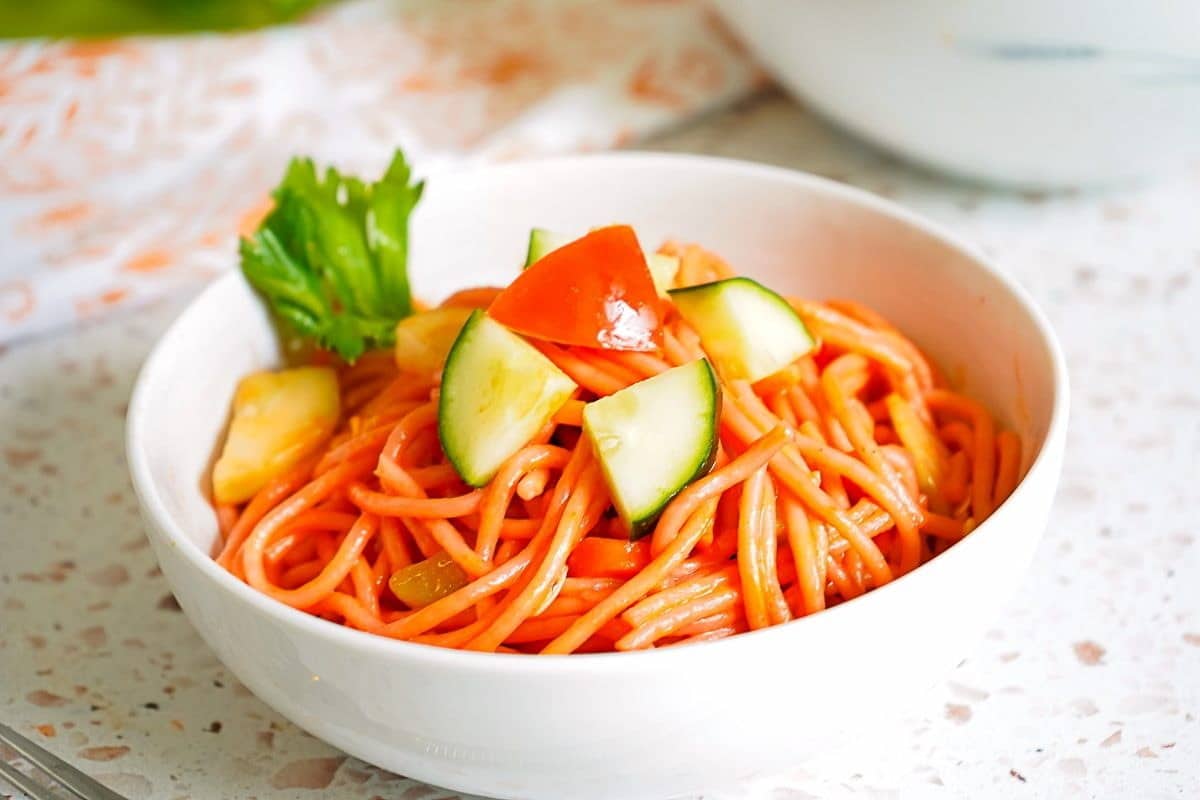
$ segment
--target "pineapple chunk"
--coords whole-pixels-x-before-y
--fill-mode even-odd
[[[647,256],[647,265],[658,294],[662,297],[667,298],[667,292],[674,287],[676,278],[680,270],[681,262],[680,257],[659,253],[652,253]]]
[[[394,573],[389,580],[389,587],[396,598],[412,609],[422,608],[450,594],[469,583],[469,576],[442,550],[428,559],[403,567]]]
[[[318,448],[330,437],[338,422],[340,410],[339,386],[334,370],[322,367],[304,367],[274,372],[255,373],[243,379],[238,386],[233,403],[233,416],[223,450],[213,469],[213,490],[215,501],[224,504],[241,503],[251,498],[272,479],[285,472]]]
[[[442,369],[449,351],[471,312],[471,308],[443,307],[412,315],[400,321],[396,327],[394,352],[397,366],[402,371],[420,374],[434,374]]]

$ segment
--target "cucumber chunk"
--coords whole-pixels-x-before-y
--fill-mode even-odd
[[[600,463],[616,508],[634,540],[651,531],[663,509],[680,491],[711,468],[716,452],[720,394],[717,379],[708,361],[701,359],[672,369],[588,404],[583,410],[583,428]]]
[[[483,486],[492,478],[506,460],[527,444],[577,388],[575,383],[529,343],[486,315],[483,310],[476,310],[469,317],[450,350],[443,373],[438,414],[438,430],[444,453],[465,482],[473,486]]]
[[[717,368],[727,380],[743,379],[753,382],[769,376],[810,352],[815,345],[815,341],[798,315],[782,297],[749,278],[737,277],[671,291],[669,295],[683,318],[698,331],[704,350],[715,362]]]
[[[550,252],[560,248],[578,238],[569,235],[540,228],[535,228],[530,231],[529,241],[524,268],[527,268]]]

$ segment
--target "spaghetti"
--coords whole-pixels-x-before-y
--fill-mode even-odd
[[[531,343],[581,388],[481,489],[467,486],[447,461],[437,436],[439,374],[400,371],[387,351],[337,366],[343,422],[321,451],[273,480],[244,504],[218,506],[222,542],[215,560],[229,572],[275,600],[336,623],[388,637],[467,650],[554,654],[632,650],[711,640],[813,614],[870,591],[917,567],[968,534],[1013,492],[1020,475],[1021,441],[1002,429],[979,403],[952,391],[918,348],[873,310],[851,301],[788,300],[820,344],[789,367],[756,383],[723,379],[716,464],[671,500],[649,536],[633,544],[617,519],[595,455],[581,430],[584,403],[706,355],[696,331],[668,309],[658,352],[605,351],[535,340]],[[671,245],[663,250],[682,258],[676,286],[731,277],[727,265],[698,248]],[[451,584],[416,602],[394,588],[399,575],[417,582],[446,577]],[[497,289],[460,290],[443,307],[488,307]],[[626,542],[622,547],[579,547],[596,538]]]

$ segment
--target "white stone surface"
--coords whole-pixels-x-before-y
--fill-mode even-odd
[[[1074,398],[1067,461],[1050,528],[1025,585],[977,648],[934,692],[916,699],[914,716],[886,723],[850,748],[810,759],[797,771],[706,795],[709,799],[1014,797],[1188,798],[1200,795],[1200,335],[1200,165],[1186,165],[1172,179],[1115,193],[1042,196],[1001,193],[919,172],[852,142],[780,97],[766,96],[644,146],[766,161],[823,174],[887,196],[949,225],[982,245],[1035,294],[1059,332],[1070,364]],[[344,757],[276,716],[229,677],[175,609],[144,539],[122,461],[123,412],[136,370],[155,338],[182,306],[182,299],[141,313],[0,351],[0,718],[132,798],[299,798],[436,800],[453,794],[423,786]],[[879,653],[879,680],[887,681],[887,653]],[[822,725],[820,719],[797,719],[795,725]]]

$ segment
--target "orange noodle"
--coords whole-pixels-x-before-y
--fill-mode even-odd
[[[537,434],[507,459],[486,485],[467,486],[441,451],[438,414],[441,372],[398,369],[392,353],[371,351],[350,366],[320,351],[313,362],[333,365],[338,377],[342,421],[320,449],[271,479],[248,502],[216,506],[221,542],[213,558],[230,573],[275,600],[332,622],[385,637],[473,651],[557,654],[638,650],[717,639],[807,616],[859,596],[913,570],[972,531],[1014,492],[1021,476],[1023,444],[977,401],[950,390],[937,366],[880,313],[853,300],[787,299],[818,342],[813,351],[757,383],[722,378],[715,464],[672,498],[644,540],[632,545],[616,514],[599,461],[581,432],[586,403],[707,355],[698,333],[665,302],[661,348],[654,352],[623,352],[528,340],[580,387]],[[698,247],[671,243],[661,251],[680,258],[676,287],[732,277],[727,263]],[[488,308],[501,290],[481,286],[458,291],[443,308]]]

